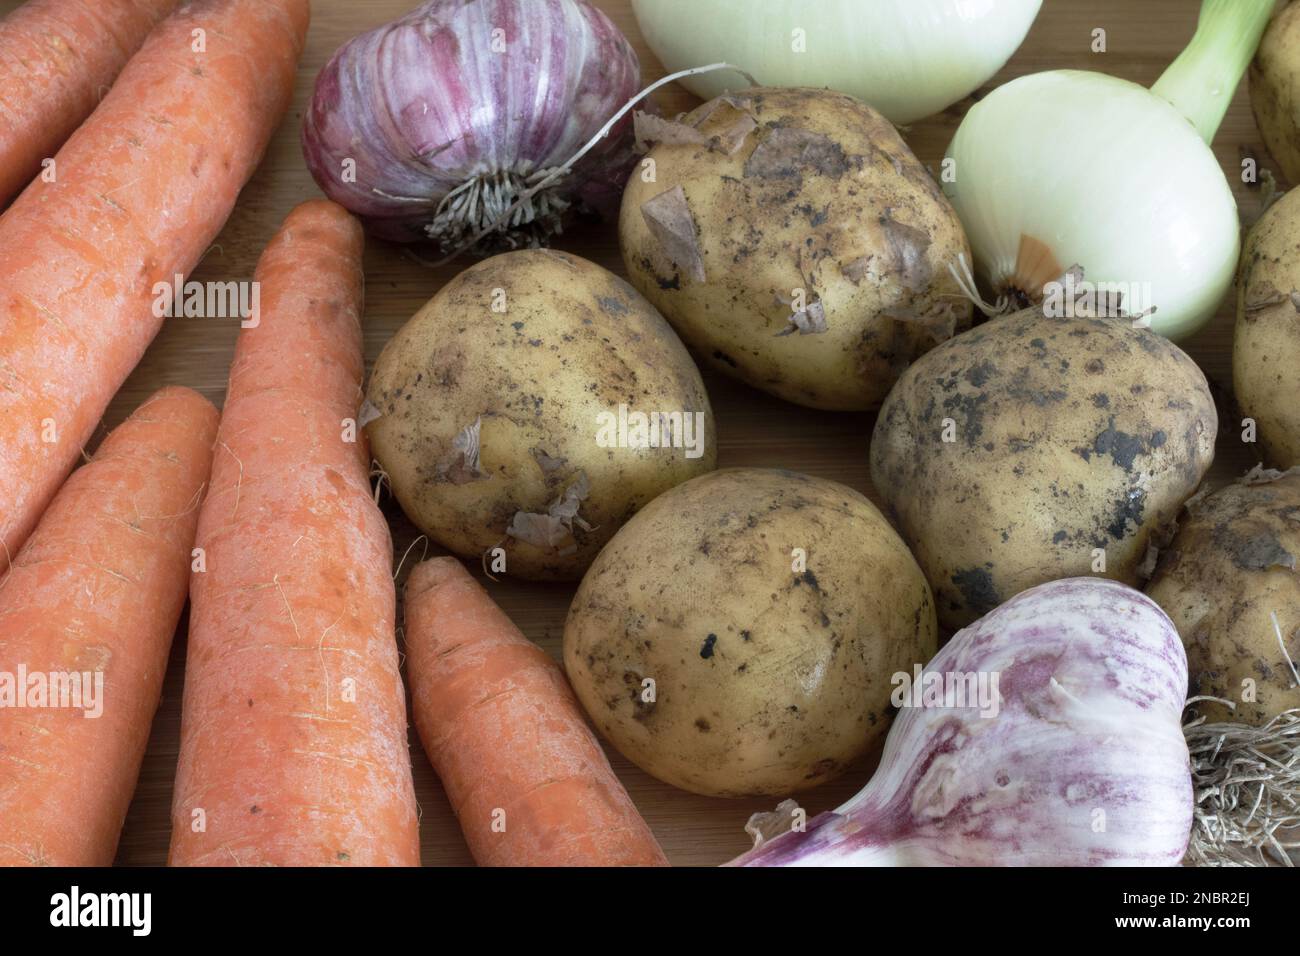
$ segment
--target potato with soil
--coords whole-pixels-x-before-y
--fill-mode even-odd
[[[574,598],[564,632],[564,661],[570,680],[594,724],[624,755],[657,778],[692,792],[713,796],[782,795],[817,785],[839,774],[887,731],[893,675],[927,662],[936,650],[936,626],[931,593],[914,559],[878,510],[861,494],[834,482],[780,470],[727,469],[690,481],[663,494],[625,525],[595,560]]]
[[[875,408],[903,369],[920,354],[970,324],[971,308],[948,269],[970,251],[958,218],[932,178],[887,120],[855,98],[826,90],[757,88],[711,100],[676,122],[638,116],[638,134],[657,143],[625,189],[620,220],[621,249],[632,283],[661,311],[698,355],[725,373],[782,398],[815,408],[843,410]]]
[[[653,307],[623,280],[591,262],[554,250],[509,252],[474,265],[450,281],[390,341],[377,361],[368,389],[365,419],[373,451],[405,512],[420,529],[448,549],[474,563],[498,546],[505,551],[505,573],[543,580],[577,579],[623,522],[660,492],[716,466],[713,415],[699,373],[679,339]],[[503,570],[489,555],[488,566]]]
[[[1296,253],[1296,237],[1300,227],[1300,190],[1291,190],[1269,209],[1251,231],[1245,244],[1238,284],[1238,307],[1233,348],[1234,389],[1242,414],[1254,420],[1263,456],[1270,464],[1283,469],[1300,465],[1300,258]]]
[[[951,630],[963,627],[1028,587],[1056,579],[1096,573],[1137,585],[1151,544],[1162,539],[1184,501],[1193,494],[1212,461],[1217,415],[1204,375],[1189,357],[1168,340],[1123,318],[1047,317],[1036,308],[992,320],[941,345],[911,366],[888,397],[878,418],[871,444],[871,476],[933,587],[940,623]]]
[[[1249,97],[1257,124],[1269,152],[1281,167],[1287,179],[1293,184],[1300,183],[1300,3],[1292,2],[1274,16],[1264,34],[1248,72]]]
[[[1258,726],[1285,710],[1300,707],[1300,688],[1295,668],[1300,666],[1300,499],[1300,469],[1285,474],[1260,472],[1189,504],[1188,512],[1170,546],[1162,552],[1147,593],[1160,604],[1176,625],[1187,651],[1191,680],[1190,695],[1207,695],[1236,702],[1236,711],[1204,701],[1197,708],[1212,721],[1232,720]]]

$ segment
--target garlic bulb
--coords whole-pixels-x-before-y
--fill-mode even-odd
[[[1137,591],[1104,578],[1075,578],[1053,582],[1025,591],[953,637],[924,670],[921,693],[907,696],[887,739],[881,765],[867,786],[843,806],[810,820],[804,832],[788,832],[739,857],[732,866],[857,865],[1177,865],[1182,858],[1191,828],[1193,804],[1188,752],[1180,723],[1189,675],[1182,643],[1171,622],[1154,602]],[[995,692],[970,696],[972,687]]]
[[[639,64],[632,46],[604,13],[584,0],[429,0],[404,17],[354,38],[338,50],[318,76],[302,131],[304,154],[311,172],[325,194],[361,217],[373,235],[400,241],[435,240],[448,252],[470,249],[480,253],[547,243],[576,206],[612,215],[635,160],[630,117],[619,122],[569,170],[567,164],[639,90]]]

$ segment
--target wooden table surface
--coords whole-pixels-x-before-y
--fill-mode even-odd
[[[306,52],[300,65],[293,106],[218,241],[192,278],[202,281],[251,279],[260,252],[292,206],[320,194],[302,160],[297,135],[315,76],[332,52],[349,37],[395,18],[415,6],[415,0],[316,0]],[[1019,75],[1054,68],[1098,69],[1149,86],[1191,36],[1199,4],[1196,0],[1048,0],[1025,43],[989,87]],[[721,466],[782,466],[843,482],[878,500],[868,480],[867,447],[874,416],[807,411],[707,373],[705,377],[716,412]],[[743,827],[751,811],[770,808],[773,801],[711,799],[688,794],[653,779],[610,750],[612,763],[675,865],[712,865],[726,860],[749,847]],[[109,409],[100,434],[119,423],[142,400],[164,384],[188,385],[221,404],[238,326],[233,320],[172,318]],[[181,622],[142,774],[117,853],[120,865],[164,864],[169,838],[169,808],[178,748],[186,630]],[[366,359],[372,363],[387,340],[460,266],[431,270],[395,247],[375,240],[367,247]],[[492,594],[530,638],[559,659],[562,628],[573,588],[510,582],[489,585]],[[473,863],[439,784],[412,733],[415,784],[422,813],[421,842],[426,866]],[[1241,155],[1255,155],[1263,166],[1273,168],[1251,117],[1243,83],[1213,145],[1247,219],[1258,213],[1260,194],[1240,183]],[[1186,346],[1225,399],[1230,386],[1231,301],[1224,303],[1213,323]],[[970,100],[905,131],[917,156],[935,168]],[[561,247],[623,274],[613,226],[590,226],[566,235]],[[800,796],[811,813],[831,808],[858,790],[870,775],[871,759],[836,782]],[[647,83],[664,73],[641,39],[628,0],[597,0],[636,46]],[[1220,484],[1254,463],[1226,416],[1212,480]],[[391,501],[386,502],[399,558],[417,535]],[[691,95],[672,85],[656,96],[669,115],[695,103]],[[1091,53],[1092,30],[1106,29],[1108,52]],[[17,0],[0,0],[0,15],[18,6]]]

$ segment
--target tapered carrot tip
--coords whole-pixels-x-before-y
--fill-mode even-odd
[[[414,567],[405,592],[405,630],[409,681],[416,726],[425,749],[442,782],[476,861],[483,866],[658,866],[668,861],[610,766],[558,664],[524,635],[455,558],[436,558]]]
[[[474,580],[460,561],[452,557],[436,557],[422,562],[414,567],[407,581],[405,590],[408,600],[455,580]]]
[[[364,231],[360,223],[351,213],[335,202],[322,198],[314,198],[302,202],[292,210],[286,220],[286,224],[291,230],[299,228],[306,224],[321,225],[329,225],[363,237]]]
[[[182,386],[166,386],[156,392],[137,408],[131,417],[136,420],[155,421],[186,425],[191,428],[201,426],[203,433],[215,438],[216,428],[220,413],[212,402],[193,389]]]

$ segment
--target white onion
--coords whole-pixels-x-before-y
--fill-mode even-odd
[[[1225,175],[1208,145],[1266,23],[1271,0],[1206,0],[1195,40],[1151,90],[1101,73],[1066,70],[1027,75],[1003,85],[971,108],[951,144],[941,180],[966,229],[980,276],[996,296],[1007,296],[1013,307],[1041,301],[1044,287],[1076,264],[1096,287],[1113,282],[1131,316],[1152,309],[1150,327],[1171,338],[1182,338],[1200,328],[1214,313],[1231,284],[1239,252],[1239,214]]]
[[[827,87],[859,97],[895,123],[909,123],[935,113],[965,97],[995,74],[1021,43],[1040,8],[1042,0],[632,0],[636,18],[647,43],[670,71],[724,59],[752,73],[763,85]],[[724,92],[735,77],[717,73],[688,78],[683,85],[708,100]],[[802,38],[803,52],[795,51]]]

